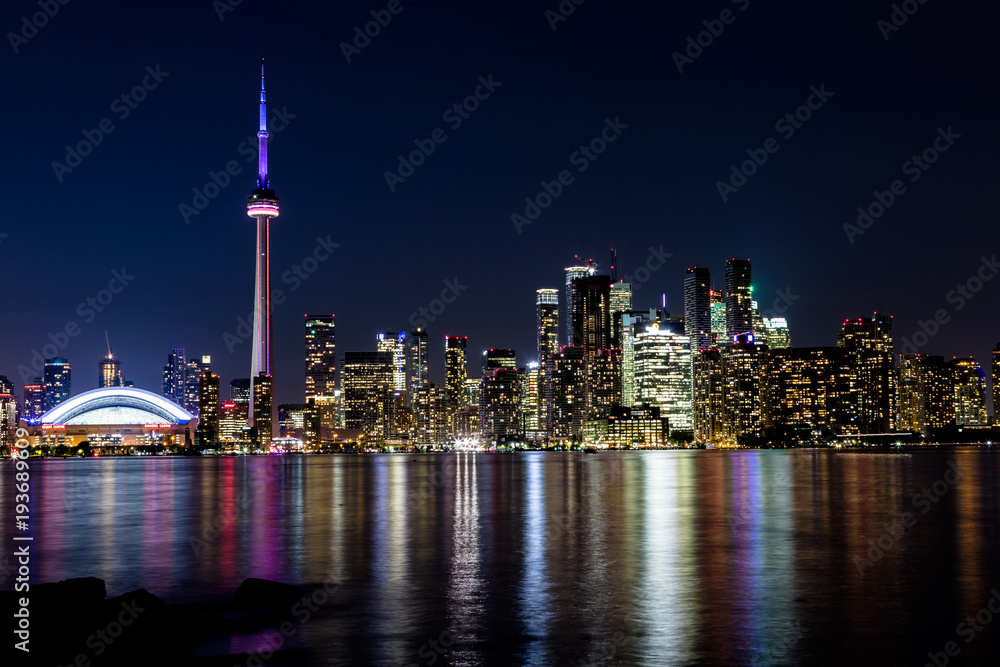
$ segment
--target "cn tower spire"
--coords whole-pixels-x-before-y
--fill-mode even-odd
[[[259,168],[257,184],[258,189],[269,189],[267,166],[267,143],[268,137],[265,81],[264,62],[262,58],[261,65],[261,81],[259,119],[259,130],[258,134],[259,144]]]

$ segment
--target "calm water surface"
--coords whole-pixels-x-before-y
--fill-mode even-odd
[[[327,604],[300,626],[292,644],[309,650],[316,665],[600,665],[879,664],[922,665],[953,640],[962,651],[950,664],[1000,665],[1000,614],[980,613],[978,631],[958,624],[986,607],[1000,583],[1000,456],[991,449],[945,448],[872,453],[827,451],[712,451],[203,458],[139,458],[33,461],[33,577],[38,582],[93,575],[107,580],[109,596],[142,587],[171,603],[227,599],[246,576],[337,587]],[[6,518],[13,515],[10,463],[0,467],[0,508]],[[221,650],[254,651],[258,637],[236,637]],[[0,568],[1,588],[10,589],[9,566]],[[10,520],[3,521],[4,543],[10,545]]]

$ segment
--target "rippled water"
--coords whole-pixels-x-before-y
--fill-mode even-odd
[[[327,582],[334,592],[317,613],[300,620],[291,644],[311,651],[310,664],[449,665],[926,664],[934,653],[954,664],[999,664],[1000,614],[981,613],[1000,584],[1000,458],[992,449],[944,448],[871,453],[826,451],[714,451],[200,458],[139,458],[33,461],[34,579],[39,582],[91,575],[106,579],[110,596],[142,586],[169,602],[223,599],[250,575],[300,584]],[[0,511],[12,517],[12,469],[8,461],[0,467]],[[259,638],[236,638],[224,650],[253,650]],[[943,653],[955,641],[958,659]],[[5,545],[11,522],[3,521]]]

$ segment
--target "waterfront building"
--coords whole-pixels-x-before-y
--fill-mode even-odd
[[[733,258],[726,261],[725,280],[726,329],[729,341],[736,336],[753,332],[752,281],[752,274],[750,261]]]
[[[684,284],[684,309],[685,333],[689,338],[694,352],[710,348],[712,344],[712,293],[710,272],[708,268],[695,266],[687,269]]]

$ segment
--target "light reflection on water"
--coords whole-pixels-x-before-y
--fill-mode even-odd
[[[559,665],[772,664],[918,664],[955,639],[955,624],[987,603],[990,589],[1000,586],[1000,466],[992,451],[965,448],[877,453],[802,451],[562,453],[283,457],[157,458],[33,461],[32,531],[37,557],[33,564],[36,582],[91,575],[105,578],[111,595],[143,587],[170,602],[227,599],[246,576],[306,584],[344,582],[328,611],[311,619],[300,636],[316,664],[448,665],[508,664]],[[869,566],[858,569],[871,544],[906,512],[915,512],[918,523]],[[923,515],[914,507],[913,496],[941,479],[951,461],[968,472]],[[963,649],[963,657],[988,665],[1000,656],[1000,628],[989,628]],[[12,515],[12,477],[8,461],[0,469],[0,511]],[[250,640],[236,639],[232,647],[247,648]]]

